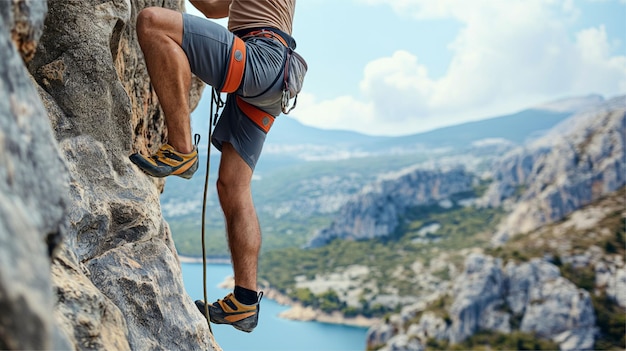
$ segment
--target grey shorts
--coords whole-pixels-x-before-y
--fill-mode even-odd
[[[241,111],[236,102],[235,95],[241,96],[247,102],[276,117],[281,112],[282,76],[286,52],[284,46],[276,39],[260,37],[253,37],[245,40],[246,50],[246,63],[241,84],[237,91],[228,95],[222,112],[212,137],[214,146],[221,151],[224,142],[230,143],[249,166],[254,169],[260,155],[267,133],[260,128]],[[183,17],[184,29],[182,47],[188,58],[192,73],[209,85],[220,90],[226,79],[234,35],[222,26],[210,20],[184,13]]]

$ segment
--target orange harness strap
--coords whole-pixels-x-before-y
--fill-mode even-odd
[[[243,100],[240,96],[236,96],[236,101],[238,106],[241,111],[261,129],[267,134],[273,124],[274,123],[275,117],[264,111],[250,104]]]
[[[232,46],[228,69],[221,92],[230,93],[234,92],[238,89],[244,74],[246,55],[246,47],[244,42],[241,38],[234,36],[233,48]]]

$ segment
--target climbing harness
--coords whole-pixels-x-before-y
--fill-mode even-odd
[[[261,28],[247,31],[237,32],[233,40],[233,47],[231,51],[227,72],[224,82],[218,91],[228,93],[234,93],[239,87],[243,78],[246,64],[246,50],[245,39],[252,37],[261,37],[278,40],[284,46],[285,54],[283,68],[266,90],[255,96],[246,96],[246,102],[242,97],[237,96],[237,104],[241,111],[266,133],[274,122],[275,117],[255,106],[253,100],[265,94],[282,78],[281,97],[281,110],[284,114],[288,114],[296,107],[298,94],[301,90],[308,67],[306,61],[295,50],[296,44],[294,39],[289,35],[277,29],[271,28]]]
[[[203,270],[204,305],[205,313],[204,312],[209,329],[212,335],[212,330],[210,322],[210,316],[208,310],[207,283],[207,269],[205,239],[205,221],[207,202],[208,186],[210,167],[210,162],[212,139],[213,128],[217,122],[220,108],[224,107],[224,102],[221,98],[220,93],[214,88],[212,88],[212,96],[211,100],[208,137],[207,155],[206,170],[204,186],[203,199],[201,228],[202,244]],[[197,133],[196,136],[199,140],[199,136]]]
[[[210,332],[212,332],[208,308],[205,235],[205,223],[209,175],[210,171],[210,162],[213,128],[216,124],[219,117],[219,111],[225,104],[221,97],[221,93],[234,93],[239,87],[244,75],[246,60],[246,46],[243,38],[250,36],[260,36],[279,40],[284,46],[286,51],[283,71],[276,78],[275,82],[283,76],[282,88],[281,109],[283,113],[287,114],[296,106],[298,93],[301,91],[304,78],[308,67],[305,60],[294,51],[296,46],[295,41],[292,37],[278,30],[273,29],[269,30],[263,29],[240,33],[241,38],[235,34],[226,76],[220,89],[212,88],[209,123],[206,170],[203,199],[201,228],[202,242],[204,301],[204,312]],[[267,134],[274,121],[275,117],[268,113],[249,103],[237,95],[236,102],[239,109]],[[199,141],[199,135],[195,134],[196,145]],[[290,107],[290,101],[293,97],[294,104]]]

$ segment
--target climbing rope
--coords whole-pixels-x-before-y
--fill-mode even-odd
[[[222,108],[224,104],[218,91],[214,88],[212,88],[212,95],[211,99],[210,112],[208,136],[207,156],[205,180],[204,186],[201,227],[202,245],[203,269],[204,304],[205,315],[209,329],[212,335],[212,330],[210,322],[210,318],[208,310],[207,285],[207,267],[205,241],[205,219],[207,200],[208,186],[210,167],[210,162],[212,139],[213,127],[217,122],[220,108]]]

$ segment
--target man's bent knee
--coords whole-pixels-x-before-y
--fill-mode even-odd
[[[153,7],[149,7],[140,11],[137,17],[137,25],[136,23],[137,32],[140,38],[151,30],[155,28],[155,23],[157,23],[159,14],[157,8]]]
[[[136,23],[138,38],[140,41],[152,39],[155,34],[162,33],[175,40],[178,41],[182,40],[182,14],[176,11],[159,7],[149,7],[140,11],[137,17],[137,25]]]

